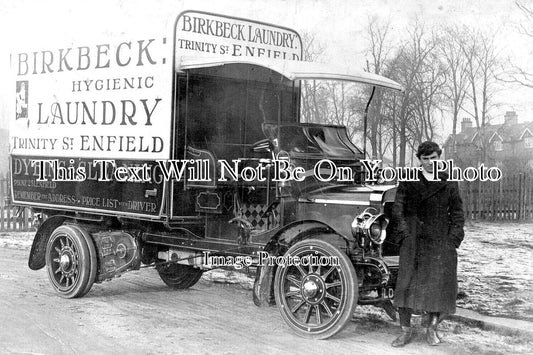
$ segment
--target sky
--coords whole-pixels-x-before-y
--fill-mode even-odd
[[[454,24],[483,29],[498,29],[498,44],[505,56],[511,56],[515,62],[527,66],[533,56],[532,40],[519,34],[515,26],[523,18],[513,1],[503,0],[459,0],[393,0],[260,0],[224,1],[182,0],[124,1],[115,0],[75,1],[1,0],[0,13],[0,77],[5,78],[9,72],[9,53],[16,53],[17,48],[58,48],[79,42],[129,34],[136,36],[156,32],[172,22],[180,12],[186,9],[194,9],[253,19],[291,28],[301,33],[312,33],[325,50],[321,60],[343,65],[353,65],[362,67],[367,55],[364,28],[371,16],[391,21],[393,32],[398,36],[408,24],[417,19],[430,26],[440,24]],[[533,121],[533,106],[530,102],[533,90],[507,86],[500,91],[498,97],[499,105],[494,112],[495,117],[502,117],[507,110],[517,111],[520,121]],[[0,81],[0,127],[7,127],[7,115],[6,100],[12,99],[14,88],[8,87],[5,80]],[[441,134],[449,134],[449,125],[444,123]]]

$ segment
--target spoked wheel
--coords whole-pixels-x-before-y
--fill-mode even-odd
[[[96,253],[93,241],[89,234],[79,227],[72,225],[63,225],[55,229],[48,242],[46,250],[46,263],[49,278],[54,289],[61,296],[65,298],[70,298],[81,297],[89,291],[95,281],[97,270],[97,264]]]
[[[290,248],[285,255],[285,259],[299,257],[300,265],[278,266],[275,277],[274,291],[276,302],[283,318],[292,329],[299,335],[306,338],[325,339],[332,336],[341,330],[351,318],[356,306],[358,297],[358,287],[356,274],[354,268],[347,255],[339,249],[328,243],[317,239],[309,239],[297,243]],[[305,258],[310,263],[304,263]]]
[[[192,267],[192,266],[175,263],[166,263],[155,267],[159,274],[159,275],[165,284],[171,288],[176,289],[184,289],[188,288],[192,286],[198,282],[202,275],[203,271],[197,268]]]

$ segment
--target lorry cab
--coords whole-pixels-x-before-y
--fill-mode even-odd
[[[355,189],[363,184],[365,172],[360,163],[365,154],[348,139],[346,127],[302,122],[299,116],[300,86],[302,80],[317,80],[336,79],[390,87],[398,89],[399,85],[385,78],[318,63],[269,61],[252,58],[243,59],[207,57],[203,58],[182,58],[176,70],[176,95],[175,158],[195,159],[202,157],[206,162],[210,176],[204,181],[191,181],[190,176],[180,182],[172,181],[172,218],[183,218],[189,214],[201,211],[225,224],[228,219],[245,216],[255,234],[280,226],[280,218],[285,224],[297,221],[296,211],[287,212],[284,207],[302,200],[309,202],[311,191],[320,191],[323,197],[341,189]],[[339,184],[338,177],[325,182],[337,165],[349,169],[350,178]],[[290,178],[290,165],[304,168],[299,179]],[[314,169],[320,161],[322,181],[317,178]],[[274,173],[285,172],[286,179],[275,179]],[[226,235],[232,237],[213,227],[214,236]],[[190,198],[189,205],[183,203]],[[311,215],[317,211],[306,211]]]

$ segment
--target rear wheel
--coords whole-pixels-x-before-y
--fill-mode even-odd
[[[62,225],[55,229],[48,241],[46,251],[46,261],[48,276],[55,291],[61,296],[65,298],[72,298],[81,297],[87,293],[91,288],[95,280],[97,271],[97,264],[96,253],[93,241],[89,234],[79,227],[72,225]]]
[[[192,266],[175,263],[166,263],[155,267],[157,268],[159,275],[165,284],[171,288],[176,289],[184,289],[188,288],[192,286],[198,282],[202,275],[203,271],[197,268],[192,267]]]
[[[341,330],[351,318],[356,307],[358,296],[358,290],[357,277],[353,266],[347,255],[338,248],[324,241],[316,239],[309,239],[297,243],[290,248],[285,255],[285,261],[290,256],[296,265],[296,256],[300,261],[300,265],[278,266],[275,277],[274,291],[276,302],[283,318],[292,329],[299,335],[307,338],[324,339],[332,336]],[[305,259],[310,261],[307,265],[303,263]]]

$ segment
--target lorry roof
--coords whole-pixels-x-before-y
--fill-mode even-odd
[[[189,69],[193,69],[220,66],[230,64],[248,64],[261,66],[276,71],[291,80],[339,80],[363,83],[395,90],[403,91],[403,87],[398,83],[390,79],[376,74],[360,71],[347,67],[340,67],[325,63],[298,61],[268,60],[252,57],[180,57],[176,63],[176,70],[181,71]]]

